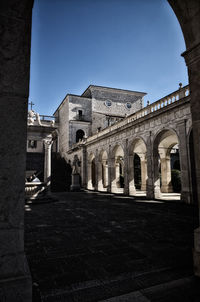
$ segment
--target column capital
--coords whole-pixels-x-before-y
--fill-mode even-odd
[[[53,143],[53,142],[52,138],[47,138],[43,139],[43,141],[45,149],[50,149]]]
[[[184,57],[186,64],[188,67],[192,65],[198,63],[196,62],[200,61],[200,43],[196,44],[198,45],[193,46],[193,47],[188,49],[180,55],[182,55]]]

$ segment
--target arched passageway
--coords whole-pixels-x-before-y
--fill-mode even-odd
[[[146,195],[147,170],[146,149],[146,145],[144,141],[140,138],[136,138],[131,144],[129,149],[129,168],[130,166],[129,173],[129,194],[131,195],[135,195],[139,194]]]
[[[177,134],[172,130],[162,130],[156,137],[154,143],[153,151],[154,165],[154,182],[155,198],[168,199],[172,198],[175,199],[180,199],[181,187],[181,176],[179,154],[179,142]]]
[[[101,151],[99,156],[98,169],[98,190],[101,191],[107,191],[108,183],[108,155],[106,151]]]
[[[122,147],[120,146],[122,145],[116,145],[113,149],[111,160],[111,192],[116,193],[123,193],[124,191],[124,152]]]

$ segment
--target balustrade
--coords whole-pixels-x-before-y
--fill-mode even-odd
[[[29,182],[25,183],[25,198],[27,199],[32,197],[36,194],[38,194],[43,191],[45,187],[44,184],[45,183],[39,182]]]

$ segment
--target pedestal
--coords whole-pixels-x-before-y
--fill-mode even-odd
[[[70,187],[70,190],[73,191],[80,191],[80,177],[78,173],[74,173],[76,174],[72,174],[72,183]]]

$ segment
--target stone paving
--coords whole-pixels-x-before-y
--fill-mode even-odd
[[[46,198],[28,202],[25,206],[25,249],[33,280],[33,302],[42,301],[46,302],[57,301],[77,302],[114,301],[161,301],[165,302],[188,301],[200,302],[200,288],[199,280],[193,277],[192,262],[193,231],[197,224],[197,209],[193,206],[179,203],[175,201],[168,202],[140,200],[129,197],[85,191],[87,192],[78,192],[54,193],[51,198]]]

